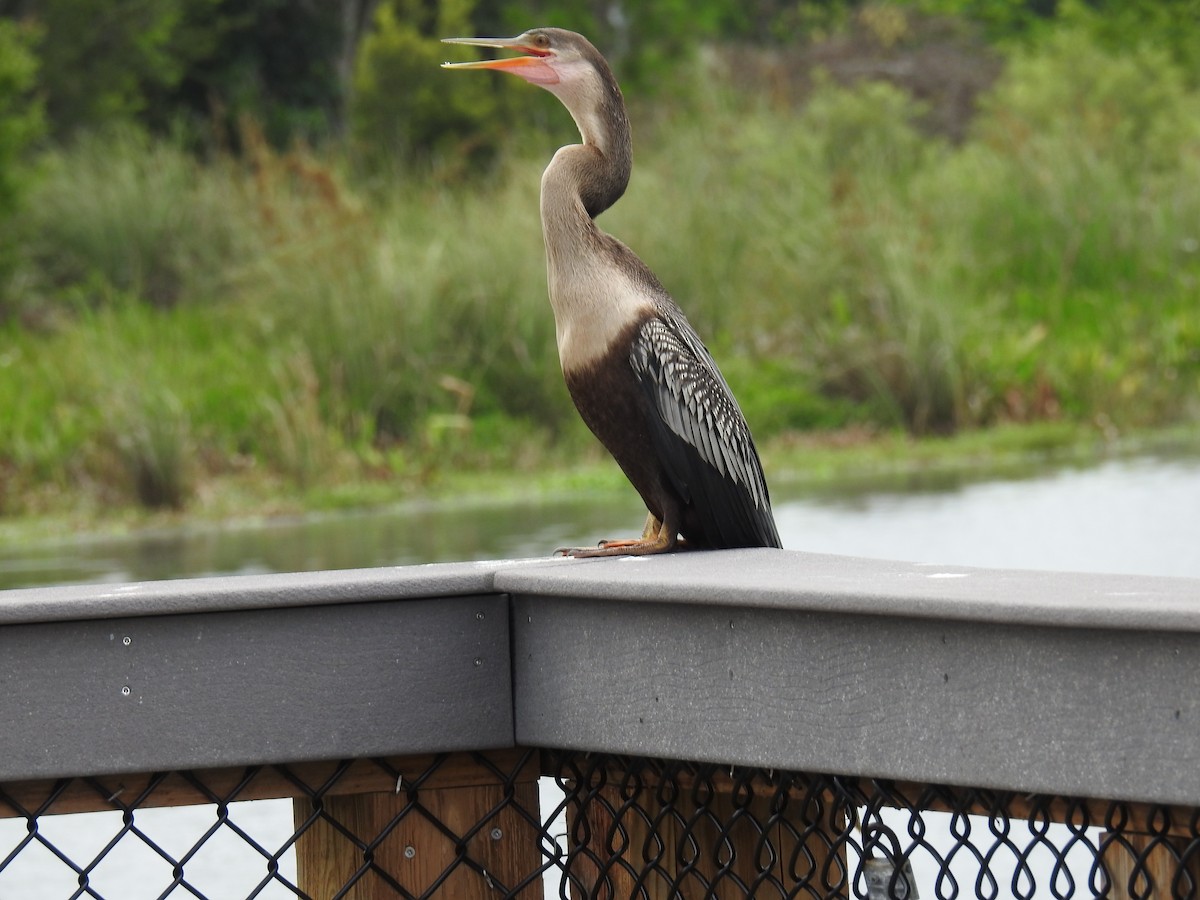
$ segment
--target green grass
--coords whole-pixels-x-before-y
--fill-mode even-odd
[[[805,105],[764,102],[719,86],[676,111],[635,104],[637,166],[628,195],[600,223],[642,254],[707,337],[763,446],[772,478],[838,469],[838,455],[868,466],[870,454],[920,456],[899,436],[961,435],[1004,445],[1013,424],[1032,441],[1086,446],[1122,433],[1200,421],[1200,101],[1166,57],[1140,49],[1115,58],[1069,32],[1014,57],[961,146],[918,132],[919,106],[887,85],[821,86]],[[208,513],[375,503],[407,493],[485,489],[503,473],[565,472],[566,483],[620,480],[611,465],[586,475],[603,457],[577,420],[561,383],[546,292],[536,192],[540,170],[557,145],[575,139],[566,113],[537,156],[512,155],[488,176],[463,183],[402,172],[359,178],[336,160],[272,152],[250,139],[246,159],[199,162],[169,143],[117,132],[49,153],[16,234],[22,256],[0,306],[15,311],[0,333],[0,514],[71,512],[95,519],[137,506]],[[931,440],[928,453],[956,451]]]

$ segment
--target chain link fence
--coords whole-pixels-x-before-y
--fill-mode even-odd
[[[601,898],[905,898],[1195,898],[1200,884],[1200,809],[1102,801],[606,755],[523,750],[68,779],[0,785],[0,898],[260,898]]]

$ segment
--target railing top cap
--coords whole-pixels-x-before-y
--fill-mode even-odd
[[[498,570],[493,583],[498,590],[513,593],[703,605],[737,606],[1063,627],[1200,631],[1200,579],[977,568],[762,549],[678,554],[665,557],[533,562]]]
[[[0,624],[260,609],[494,593],[493,577],[498,564],[493,562],[473,563],[456,563],[256,575],[219,576],[144,582],[87,584],[0,591]]]
[[[80,585],[0,592],[0,624],[224,611],[504,592],[543,596],[757,608],[1078,628],[1200,631],[1200,579],[1005,570],[881,560],[765,549],[682,553],[662,557],[579,560],[551,559],[492,561],[285,574],[216,577],[140,583]]]

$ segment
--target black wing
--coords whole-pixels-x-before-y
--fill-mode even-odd
[[[640,386],[658,416],[649,416],[651,437],[672,483],[701,524],[704,542],[714,547],[781,546],[761,465],[745,418],[713,359],[683,315],[672,310],[661,310],[659,314],[645,321],[634,338],[629,359]]]

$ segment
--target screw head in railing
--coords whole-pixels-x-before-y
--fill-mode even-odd
[[[483,662],[482,657],[476,657],[473,661],[474,667],[478,667],[482,666]]]
[[[122,642],[124,646],[130,646],[132,642],[131,636],[124,636]]]
[[[475,618],[478,620],[482,620],[485,618],[485,614],[481,611],[477,612],[476,611]]]
[[[416,854],[416,849],[410,845],[405,847],[403,852],[406,859],[413,859]]]
[[[131,689],[127,684],[121,688],[121,692],[122,696],[129,696],[131,693]]]
[[[498,841],[503,837],[503,833],[502,829],[498,827],[493,827],[490,832],[490,836],[493,841]]]

